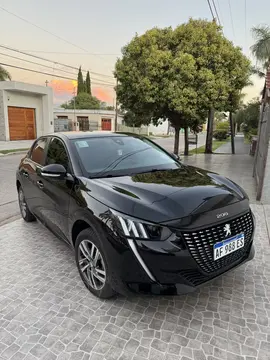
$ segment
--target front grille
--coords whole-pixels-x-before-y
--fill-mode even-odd
[[[253,221],[251,212],[246,213],[246,214],[227,222],[221,224],[196,231],[188,231],[182,232],[183,238],[190,253],[203,272],[210,273],[219,271],[240,259],[246,254],[252,240],[253,228]],[[242,233],[245,235],[245,243],[244,247],[215,261],[213,258],[213,245],[218,242],[225,240],[224,229],[225,224],[230,224],[231,234],[229,237]]]

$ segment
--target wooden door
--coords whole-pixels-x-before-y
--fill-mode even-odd
[[[107,131],[111,131],[111,119],[104,119],[103,117],[102,122],[102,130]]]
[[[35,109],[29,108],[12,107],[8,107],[8,116],[9,126],[10,140],[31,140],[36,138],[35,114]]]
[[[79,123],[79,130],[82,131],[89,131],[89,120],[87,116],[79,116],[78,115],[77,120]]]

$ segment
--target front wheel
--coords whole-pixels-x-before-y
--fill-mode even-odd
[[[32,222],[36,220],[36,219],[32,213],[30,211],[27,205],[22,187],[20,186],[18,190],[18,197],[20,210],[22,218],[27,222]]]
[[[85,285],[91,293],[100,298],[106,299],[110,298],[115,295],[115,291],[111,288],[108,277],[108,271],[109,271],[104,252],[101,248],[100,241],[97,237],[96,233],[91,229],[89,228],[84,230],[78,235],[75,246],[75,251],[76,263],[81,277]]]

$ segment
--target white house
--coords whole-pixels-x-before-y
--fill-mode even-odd
[[[94,131],[98,130],[113,131],[115,130],[115,110],[85,110],[56,108],[54,109],[54,113],[55,131],[63,131],[63,125],[68,126],[70,128],[65,130],[69,130]],[[117,123],[122,124],[122,116],[118,115],[117,118]]]
[[[34,139],[42,135],[50,133],[54,131],[53,114],[53,93],[51,88],[42,86],[12,81],[4,81],[0,83],[0,140],[29,140]]]

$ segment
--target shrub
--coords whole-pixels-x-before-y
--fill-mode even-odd
[[[224,130],[215,130],[213,134],[214,138],[218,140],[223,140],[227,139],[228,135],[228,131],[223,129]]]
[[[245,136],[248,141],[251,142],[253,136],[256,136],[258,131],[256,131],[258,130],[253,128],[251,129],[247,132],[245,132]]]
[[[229,127],[230,129],[229,122],[227,121],[223,121],[225,122],[221,122],[217,123],[216,128],[217,131],[224,130],[226,130],[228,133]]]

